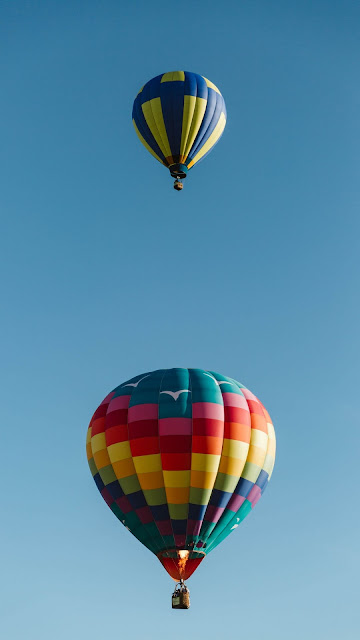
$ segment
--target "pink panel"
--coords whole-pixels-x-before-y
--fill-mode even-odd
[[[107,413],[117,410],[122,409],[126,409],[128,408],[131,396],[129,395],[125,395],[127,396],[120,396],[115,398],[111,401],[109,405],[108,411]]]
[[[191,435],[192,431],[192,422],[191,418],[178,418],[163,418],[159,420],[159,436],[172,435]]]
[[[152,404],[148,403],[150,404],[145,404],[129,407],[128,414],[128,423],[143,420],[158,419],[158,404]]]
[[[226,508],[232,511],[237,512],[245,501],[245,497],[235,494],[231,497],[231,498]]]
[[[228,392],[222,394],[225,407],[226,406],[231,406],[235,407],[242,408],[248,411],[248,405],[244,396],[238,394],[232,393],[228,393]]]
[[[249,493],[248,498],[247,496],[248,501],[250,501],[252,505],[253,508],[261,497],[261,490],[259,486],[255,485],[254,485]]]
[[[192,406],[193,412],[193,418],[210,418],[220,420],[224,420],[224,409],[223,405],[217,404],[215,403],[202,402],[198,403],[194,403]]]

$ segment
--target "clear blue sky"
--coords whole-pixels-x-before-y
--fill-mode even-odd
[[[359,451],[359,118],[360,6],[349,0],[267,0],[208,2],[33,1],[0,2],[0,76],[1,80],[0,177],[2,292],[2,515],[5,526],[1,546],[1,633],[9,640],[126,638],[136,640],[246,638],[250,640],[354,640],[358,638],[359,509],[356,501]],[[94,409],[112,387],[143,371],[174,366],[210,368],[236,378],[257,394],[271,413],[278,437],[278,457],[270,487],[250,517],[203,564],[189,582],[193,605],[187,613],[170,611],[171,580],[155,558],[122,527],[99,496],[88,469],[85,454],[85,432]],[[131,124],[132,101],[140,87],[155,74],[178,69],[193,70],[211,79],[223,91],[229,119],[224,136],[212,154],[188,175],[183,193],[174,192],[166,170],[141,147]]]

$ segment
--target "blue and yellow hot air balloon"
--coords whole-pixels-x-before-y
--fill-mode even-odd
[[[170,170],[171,176],[175,178],[174,189],[181,190],[183,185],[181,181],[192,167],[209,153],[220,138],[224,130],[226,122],[226,109],[224,100],[218,88],[206,78],[195,73],[184,71],[175,71],[162,74],[148,81],[138,93],[133,106],[133,123],[137,134],[142,143],[155,158]]]

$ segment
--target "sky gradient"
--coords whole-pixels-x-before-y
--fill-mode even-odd
[[[358,639],[359,511],[356,502],[359,444],[358,388],[359,384],[359,61],[360,6],[351,0],[194,2],[173,8],[168,2],[73,1],[19,2],[0,2],[0,73],[2,89],[0,130],[2,311],[2,513],[5,525],[2,536],[0,593],[1,627],[6,640],[129,638],[150,640],[243,637],[253,640]],[[190,580],[191,610],[181,613],[170,609],[172,582],[156,558],[123,528],[99,496],[87,466],[84,441],[92,412],[111,389],[141,372],[167,367],[197,367],[217,371],[240,381],[259,397],[271,414],[277,435],[277,459],[270,485],[256,509],[227,540],[212,553]],[[132,102],[141,86],[154,75],[179,69],[201,73],[219,86],[227,106],[228,120],[224,135],[213,152],[190,172],[181,193],[174,192],[168,172],[141,147],[131,123]]]

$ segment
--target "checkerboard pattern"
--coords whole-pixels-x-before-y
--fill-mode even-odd
[[[87,436],[87,453],[90,469],[102,497],[125,527],[159,558],[172,577],[189,577],[203,558],[237,527],[259,500],[267,485],[273,469],[275,456],[275,432],[269,415],[259,400],[247,389],[235,380],[216,373],[199,369],[170,369],[145,373],[122,384],[108,395],[95,412],[89,426]],[[187,569],[182,573],[174,569],[178,550],[188,550]]]

